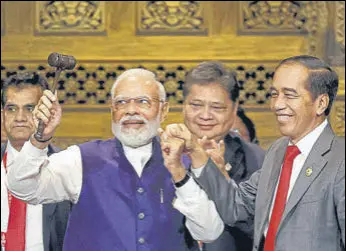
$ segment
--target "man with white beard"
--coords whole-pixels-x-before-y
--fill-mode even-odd
[[[39,141],[33,136],[26,142],[7,177],[8,188],[17,197],[32,204],[47,203],[69,200],[75,204],[72,210],[64,243],[64,251],[84,250],[137,251],[186,251],[183,229],[183,217],[172,205],[175,189],[171,177],[164,165],[160,144],[156,137],[157,131],[168,112],[168,105],[164,88],[152,72],[141,69],[130,69],[119,76],[112,88],[112,104],[111,108],[112,122],[112,130],[116,138],[108,140],[98,140],[71,147],[49,157],[46,156],[47,147],[61,119],[62,112],[56,95],[46,91],[33,112],[35,120],[42,119],[45,124],[43,139]],[[206,240],[215,238],[221,233],[213,230],[207,233],[204,229],[222,220],[211,217],[204,217],[200,230]],[[216,211],[214,202],[208,201],[206,207]]]

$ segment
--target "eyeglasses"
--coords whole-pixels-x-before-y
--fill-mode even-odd
[[[155,102],[159,102],[160,103],[165,101],[161,100],[157,99],[159,98],[141,97],[136,97],[134,98],[114,98],[112,103],[114,107],[115,108],[119,110],[125,109],[130,103],[133,100],[136,106],[137,107],[141,109],[150,109]]]

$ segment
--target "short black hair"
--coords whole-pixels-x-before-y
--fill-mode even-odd
[[[9,87],[15,87],[20,89],[24,88],[28,86],[39,86],[41,89],[43,91],[50,88],[49,87],[48,82],[46,78],[40,75],[35,72],[27,72],[23,73],[14,73],[7,78],[6,80],[2,82],[1,91],[1,107],[4,108],[7,98],[7,91]]]
[[[242,121],[245,125],[249,133],[250,140],[252,143],[259,144],[259,142],[256,135],[256,131],[255,126],[251,119],[246,115],[244,109],[238,106],[237,115]]]
[[[230,99],[234,102],[238,100],[239,96],[239,86],[237,81],[235,72],[226,68],[222,63],[215,61],[205,61],[193,68],[187,73],[185,78],[185,82],[183,86],[183,95],[185,99],[187,97],[191,89],[192,85],[196,84],[200,85],[204,85],[214,83],[219,83],[229,94]]]
[[[298,64],[308,69],[309,73],[307,84],[307,89],[311,94],[314,101],[320,94],[328,94],[329,98],[329,103],[327,108],[325,112],[326,117],[330,114],[332,106],[337,94],[339,82],[338,75],[329,65],[319,58],[307,55],[299,55],[282,60],[277,67],[276,70],[280,68],[283,65],[294,64]]]

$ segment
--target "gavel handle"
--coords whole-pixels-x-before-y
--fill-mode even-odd
[[[43,132],[45,128],[45,124],[44,123],[40,118],[36,133],[34,135],[35,139],[40,142],[44,142],[45,140],[43,138]],[[55,71],[55,76],[52,88],[51,87],[51,91],[54,95],[56,90],[58,80],[60,75],[62,71],[62,69],[61,68],[57,68],[56,73]]]

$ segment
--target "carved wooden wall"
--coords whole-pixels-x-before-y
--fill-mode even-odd
[[[339,95],[331,117],[332,125],[341,136],[345,133],[344,79],[345,31],[344,15],[345,2],[285,1],[246,1],[240,2],[198,1],[14,1],[1,1],[1,80],[14,71],[36,70],[46,75],[50,82],[54,79],[53,70],[46,64],[47,56],[52,52],[74,55],[79,62],[75,70],[64,72],[59,83],[59,98],[64,108],[64,115],[62,123],[57,132],[56,142],[63,147],[90,139],[111,137],[109,105],[109,90],[115,78],[125,70],[134,67],[142,67],[155,71],[168,92],[172,109],[165,124],[182,121],[181,111],[182,93],[185,72],[200,62],[206,60],[220,60],[236,71],[241,85],[241,102],[255,123],[261,144],[265,148],[280,135],[268,105],[268,87],[271,83],[274,67],[283,58],[299,54],[310,54],[322,57],[334,66],[339,73],[341,80]]]

